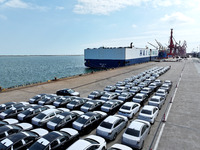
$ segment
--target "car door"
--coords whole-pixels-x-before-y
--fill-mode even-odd
[[[158,112],[158,108],[154,108],[153,111],[153,117],[155,121],[156,116],[157,118]]]

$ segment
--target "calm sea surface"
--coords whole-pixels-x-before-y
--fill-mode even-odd
[[[88,73],[92,71],[99,71],[94,69],[86,68],[84,65],[84,56],[0,56],[0,86],[3,88],[7,88],[34,83],[41,82],[46,82],[46,81],[54,79],[54,77],[61,78],[82,74]]]

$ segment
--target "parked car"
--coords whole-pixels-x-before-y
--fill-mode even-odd
[[[134,95],[130,92],[123,92],[118,96],[118,100],[122,100],[124,102],[132,100],[132,99]]]
[[[140,84],[141,80],[142,79],[137,78],[139,79],[135,79],[133,82],[136,86]]]
[[[125,86],[126,82],[122,81],[118,81],[115,85],[116,86]]]
[[[104,89],[104,91],[110,92],[114,92],[116,90],[116,86],[112,85],[107,85]]]
[[[156,92],[159,87],[158,83],[154,82],[152,83],[147,87],[150,88],[154,91],[152,92]]]
[[[15,104],[17,103],[15,102],[6,102],[8,103],[0,104],[0,112],[6,111],[5,110],[10,108]]]
[[[104,91],[95,90],[89,94],[88,97],[88,98],[95,99],[100,99],[100,97],[106,92]]]
[[[172,84],[172,81],[168,80],[166,80],[165,79],[164,84],[168,84],[171,88]]]
[[[117,99],[120,94],[119,93],[111,92],[113,93],[109,92],[110,93],[107,92],[103,95],[102,95],[100,99],[106,101],[114,99]]]
[[[80,97],[80,93],[75,91],[76,90],[70,89],[66,89],[68,88],[60,90],[59,89],[56,93],[57,95],[68,96],[75,96]]]
[[[145,82],[140,82],[138,86],[139,87],[143,88],[148,86],[149,85]]]
[[[128,82],[132,82],[134,80],[131,78],[126,78],[122,81],[125,82],[127,85]]]
[[[40,127],[44,127],[49,120],[56,116],[56,115],[61,113],[62,112],[64,111],[57,109],[49,109],[47,110],[46,110],[40,113],[31,120],[32,124]]]
[[[5,125],[9,125],[18,123],[19,121],[16,119],[12,118],[8,118],[8,119],[1,120],[0,123],[0,127]]]
[[[156,117],[158,116],[159,108],[155,106],[145,105],[141,110],[139,113],[138,118],[139,119],[147,121],[151,123],[152,124],[154,124]]]
[[[132,87],[136,85],[136,84],[132,82],[129,82],[124,86],[130,89]]]
[[[120,108],[118,112],[119,115],[125,116],[130,119],[134,117],[134,116],[139,110],[141,106],[140,104],[133,102],[127,102],[123,104]]]
[[[39,94],[29,99],[29,103],[32,104],[37,104],[38,102],[41,98],[42,97],[47,94]]]
[[[101,124],[97,127],[96,132],[96,134],[104,138],[105,139],[111,140],[115,140],[117,136],[126,126],[128,122],[128,121],[127,117],[126,117],[119,115],[115,115],[113,116],[109,116],[101,122]]]
[[[71,110],[79,110],[81,106],[85,104],[88,100],[92,100],[89,98],[83,98],[77,97],[75,98],[70,102],[66,105],[67,108]]]
[[[162,81],[160,79],[156,79],[154,82],[158,84],[159,88],[162,84]]]
[[[128,91],[130,92],[134,95],[140,92],[141,91],[141,87],[135,86],[134,86]]]
[[[152,88],[147,87],[143,87],[145,88],[141,88],[143,89],[139,92],[145,94],[149,97],[154,93],[152,92],[154,92]]]
[[[87,101],[84,105],[82,105],[80,109],[81,109],[81,111],[85,112],[97,110],[100,110],[100,107],[106,102],[102,100],[91,100]]]
[[[78,117],[78,119],[77,119],[72,123],[72,127],[77,130],[78,130],[80,134],[90,133],[90,132],[98,126],[100,122],[104,119],[107,114],[102,112],[100,115],[100,113],[92,112],[88,112]]]
[[[74,143],[69,147],[65,150],[105,150],[106,148],[106,143],[105,139],[99,136],[94,135],[90,135],[85,138],[83,139],[80,139]]]
[[[42,96],[38,102],[39,105],[49,105],[54,104],[52,103],[56,100],[56,96],[58,95],[54,94],[47,94],[43,96]]]
[[[53,103],[54,106],[57,107],[64,107],[76,97],[70,96],[57,96],[55,101]]]
[[[113,145],[109,148],[106,150],[132,150],[132,148],[130,148],[130,147],[123,144],[122,144],[117,143]]]
[[[44,129],[38,128],[39,129],[34,129],[29,131],[25,131],[10,135],[11,136],[8,136],[0,141],[0,149],[3,150],[19,150],[28,149],[28,147],[34,143],[39,137],[44,135],[48,133],[48,131]]]
[[[5,125],[0,127],[0,139],[2,139],[12,134],[17,133],[23,130],[31,130],[33,127],[34,126],[28,123],[17,123],[19,124],[11,125]]]
[[[124,86],[118,86],[115,91],[117,93],[128,92],[129,90],[129,88]]]
[[[29,150],[50,150],[65,149],[78,139],[79,135],[77,131],[71,128],[64,128],[59,131],[53,131],[43,136],[34,143],[27,149]]]
[[[148,99],[148,95],[143,93],[138,93],[133,97],[132,101],[140,104],[140,105],[144,105],[144,104]]]
[[[163,105],[164,105],[165,99],[165,98],[161,96],[153,96],[149,99],[148,104],[149,105],[150,105],[158,107],[160,110]]]
[[[142,149],[144,145],[144,142],[146,138],[150,131],[150,127],[151,127],[150,123],[146,121],[135,119],[137,120],[132,121],[128,127],[125,131],[122,136],[122,144],[124,144],[133,148]]]
[[[30,122],[32,118],[39,114],[41,112],[46,110],[50,108],[56,108],[53,106],[48,106],[50,105],[46,106],[48,105],[44,106],[36,105],[37,106],[33,106],[29,108],[24,111],[23,111],[17,115],[18,120],[23,121]]]
[[[0,113],[0,118],[3,119],[10,118],[14,118],[21,112],[25,110],[30,107],[32,106],[28,105],[30,103],[23,103],[25,104],[21,103],[16,103],[18,104],[14,104],[11,108],[7,109],[4,111]]]
[[[101,110],[111,115],[115,114],[123,103],[123,101],[119,100],[110,100],[106,102],[101,106]]]
[[[165,89],[158,89],[155,94],[156,96],[160,96],[164,97],[165,100],[166,98],[168,93],[167,92]]]
[[[160,89],[163,89],[167,91],[168,94],[171,88],[172,87],[168,84],[165,83],[161,85],[163,86],[160,87]]]
[[[64,127],[71,127],[73,121],[75,121],[79,116],[79,114],[78,113],[68,112],[63,112],[57,115],[53,118],[47,122],[47,128],[51,130],[56,130],[60,129]],[[83,114],[83,113],[84,112],[80,113]]]

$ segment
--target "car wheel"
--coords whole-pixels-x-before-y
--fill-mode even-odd
[[[106,150],[105,146],[104,148],[103,146],[102,150]]]
[[[144,146],[144,142],[143,140],[140,150],[142,150]]]
[[[117,136],[117,133],[115,133],[113,137],[113,140],[115,140]]]

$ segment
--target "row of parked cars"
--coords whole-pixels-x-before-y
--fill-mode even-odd
[[[116,85],[110,85],[105,87],[104,91],[98,91],[96,90],[90,93],[87,98],[81,98],[79,93],[71,89],[65,89],[57,91],[56,94],[40,94],[30,99],[29,103],[25,102],[16,103],[14,102],[10,102],[0,105],[0,131],[7,131],[0,133],[0,149],[20,149],[24,148],[35,149],[57,149],[59,148],[64,149],[71,145],[68,149],[106,149],[106,143],[105,139],[110,140],[114,140],[117,136],[128,124],[128,119],[132,119],[135,115],[141,109],[137,119],[131,122],[131,123],[122,136],[122,143],[126,145],[118,144],[113,145],[113,147],[123,149],[126,147],[128,150],[127,144],[131,147],[142,148],[144,142],[136,142],[136,146],[131,142],[132,145],[128,144],[131,139],[135,139],[134,136],[139,138],[145,134],[150,132],[150,123],[154,123],[155,119],[151,121],[146,119],[148,115],[153,115],[149,113],[157,112],[162,105],[161,101],[165,99],[166,95],[158,94],[161,89],[167,94],[169,90],[161,88],[164,84],[170,85],[170,80],[163,84],[161,83],[156,84],[154,89],[149,86],[156,82],[156,78],[166,72],[170,67],[155,67],[135,76],[128,78],[121,82],[117,82]],[[150,105],[146,105],[142,108],[146,101],[134,101],[134,98],[137,98],[138,94],[144,94],[147,98],[151,98],[148,103]],[[72,144],[75,141],[79,138],[79,135],[87,134],[96,128],[96,135],[91,135]],[[148,85],[150,89],[153,89],[152,93],[142,93],[142,90],[145,91]],[[151,97],[155,90],[158,95]],[[140,90],[132,92],[134,88],[140,88]],[[148,83],[143,88],[141,82],[142,83]],[[5,130],[6,127],[11,130]],[[15,126],[11,128],[10,125]],[[144,82],[152,80],[150,82]],[[18,139],[16,141],[12,139]]]

